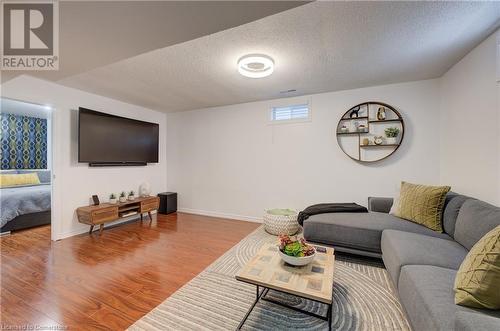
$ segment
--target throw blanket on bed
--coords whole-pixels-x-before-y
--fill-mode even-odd
[[[30,186],[13,187],[0,189],[0,203],[1,207],[0,218],[1,227],[16,217],[21,215],[51,210],[51,204],[51,185],[50,184],[42,184]]]
[[[365,213],[369,211],[364,207],[355,203],[323,203],[321,204],[316,204],[308,207],[302,211],[298,215],[298,221],[300,225],[303,225],[303,222],[311,216],[316,214],[333,213],[343,213],[347,212],[352,213]]]

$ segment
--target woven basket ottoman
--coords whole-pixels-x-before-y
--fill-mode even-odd
[[[292,235],[296,233],[299,229],[299,225],[297,221],[297,212],[293,210],[289,209],[273,209],[271,210],[267,210],[263,217],[264,225],[265,230],[269,233],[274,235],[278,235],[285,234]]]

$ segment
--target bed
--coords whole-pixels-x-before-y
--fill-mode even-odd
[[[50,224],[51,194],[51,187],[50,183],[43,183],[35,185],[30,185],[2,188],[0,188],[0,223],[1,227],[0,231],[1,233],[28,228],[41,225]]]

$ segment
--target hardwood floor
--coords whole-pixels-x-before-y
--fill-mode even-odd
[[[16,325],[47,326],[64,326],[72,330],[123,330],[163,301],[256,228],[260,224],[178,213],[170,215],[159,215],[151,224],[135,222],[108,229],[100,236],[96,232],[92,235],[85,234],[55,242],[50,242],[50,227],[46,226],[16,233],[0,239],[1,255],[1,329]]]

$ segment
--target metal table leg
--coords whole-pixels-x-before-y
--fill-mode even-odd
[[[260,293],[259,288],[259,287],[257,284],[256,289],[256,298],[255,300],[240,323],[237,328],[236,330],[241,330],[241,328],[254,308],[255,306],[259,301],[262,296],[266,293],[267,293],[268,289],[264,288]]]
[[[318,318],[327,322],[328,324],[328,330],[331,331],[332,327],[332,314],[333,304],[327,304],[327,312],[326,316],[316,314],[284,303],[270,298],[266,298],[267,293],[269,292],[269,288],[264,287],[262,291],[259,291],[260,286],[256,285],[256,297],[253,303],[242,320],[238,326],[236,330],[240,330],[249,316],[253,310],[255,306],[261,299],[299,312]]]

